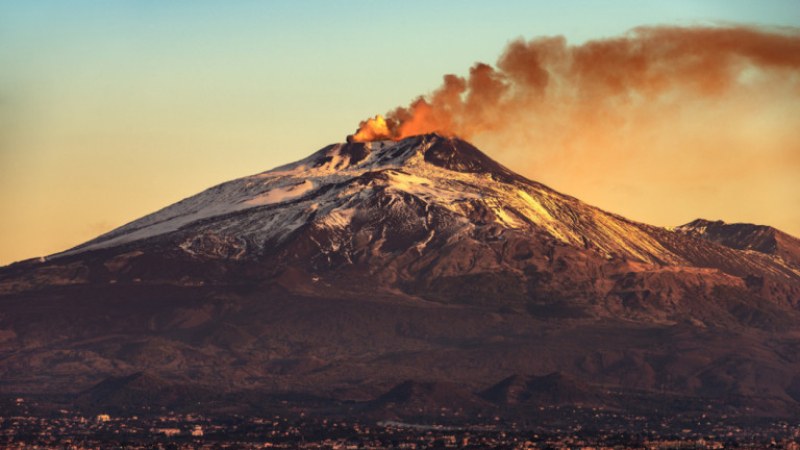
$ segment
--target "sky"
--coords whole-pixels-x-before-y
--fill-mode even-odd
[[[445,74],[467,75],[476,61],[495,65],[511,41],[561,35],[571,45],[618,37],[639,26],[730,26],[734,23],[780,30],[800,26],[800,12],[796,0],[780,1],[475,1],[154,1],[0,1],[0,264],[62,251],[218,183],[297,160],[330,143],[343,141],[365,118],[389,111],[439,87]],[[553,124],[553,138],[528,145],[517,136],[483,134],[474,139],[488,154],[523,174],[600,207],[633,219],[662,226],[680,225],[697,217],[770,224],[800,236],[800,112],[796,84],[800,76],[795,71],[777,81],[768,79],[751,90],[667,110],[663,117],[635,118],[649,127],[631,137],[622,129],[592,135],[591,142],[567,143],[558,135],[566,131]],[[519,122],[541,124],[532,113]],[[685,140],[664,139],[678,130]],[[569,154],[559,147],[570,144]]]

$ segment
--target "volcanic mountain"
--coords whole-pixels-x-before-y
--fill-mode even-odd
[[[667,398],[684,408],[716,402],[728,408],[782,415],[798,412],[800,376],[800,275],[796,239],[774,230],[779,250],[764,251],[755,237],[752,245],[732,245],[697,222],[674,230],[638,223],[584,203],[510,171],[464,140],[429,134],[396,141],[332,144],[295,163],[218,185],[62,253],[0,268],[0,391],[8,395],[82,393],[146,372],[149,378],[136,389],[165,390],[156,380],[168,380],[170,393],[193,389],[238,399],[261,395],[298,395],[308,398],[381,405],[409,386],[446,386],[448,394],[431,396],[436,401],[475,405],[477,395],[515,374],[534,399],[598,399],[591,391],[614,397],[617,406]],[[571,382],[557,384],[563,392],[556,396],[539,394],[545,375],[557,372]],[[412,389],[415,398],[431,389]],[[418,410],[439,411],[434,404]]]

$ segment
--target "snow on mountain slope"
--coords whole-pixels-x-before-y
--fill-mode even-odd
[[[433,134],[412,137],[396,142],[349,143],[330,145],[300,161],[258,174],[224,183],[121,227],[58,256],[111,247],[196,228],[238,242],[244,246],[257,248],[280,242],[301,226],[312,224],[316,227],[346,229],[355,217],[369,215],[372,202],[379,196],[389,203],[405,204],[411,197],[426,207],[449,212],[451,232],[469,233],[476,228],[491,225],[508,230],[526,230],[547,235],[561,243],[581,248],[591,248],[608,257],[621,256],[647,262],[680,263],[682,259],[664,247],[639,224],[590,206],[516,174],[495,162],[466,142]],[[421,248],[430,235],[415,244]]]

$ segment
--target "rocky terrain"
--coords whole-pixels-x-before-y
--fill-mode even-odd
[[[384,419],[526,416],[546,405],[578,405],[636,412],[709,411],[721,414],[785,417],[800,413],[800,246],[797,239],[770,227],[701,221],[670,229],[638,223],[584,203],[511,172],[465,141],[431,134],[394,141],[334,144],[292,164],[216,186],[65,252],[0,268],[0,394],[50,396],[90,408],[136,408],[144,405],[250,411],[286,403],[314,410]]]

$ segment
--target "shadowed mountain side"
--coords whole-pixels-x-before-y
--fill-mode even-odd
[[[487,415],[495,411],[493,405],[478,396],[462,385],[448,382],[420,382],[409,380],[397,385],[368,404],[367,409],[369,413],[377,417],[399,419],[410,419],[446,417],[475,417]]]
[[[481,393],[482,397],[494,403],[505,405],[515,405],[526,404],[530,406],[576,404],[596,405],[603,403],[602,397],[593,391],[589,386],[559,372],[554,372],[548,375],[527,377],[518,375],[513,375],[505,379]]]
[[[200,400],[206,400],[211,396],[211,392],[189,383],[170,381],[144,373],[139,372],[126,376],[110,377],[78,395],[74,401],[78,404],[88,406],[98,406],[120,408],[154,407],[182,405]]]
[[[800,270],[800,240],[781,231],[769,226],[741,223],[729,224],[722,221],[710,221],[702,219],[698,219],[689,223],[676,228],[677,231],[739,250],[750,250],[778,257],[795,268]]]
[[[226,411],[282,407],[405,417],[414,412],[433,418],[444,407],[454,414],[533,414],[530,405],[589,404],[618,408],[701,411],[710,403],[731,414],[797,415],[800,368],[800,275],[787,256],[729,246],[685,229],[674,231],[638,223],[602,210],[517,175],[462,140],[425,134],[394,142],[333,144],[293,164],[218,185],[63,253],[0,268],[0,395],[72,395],[88,406],[116,400],[129,406],[165,402],[172,406],[227,402]],[[510,378],[514,374],[555,374]]]

